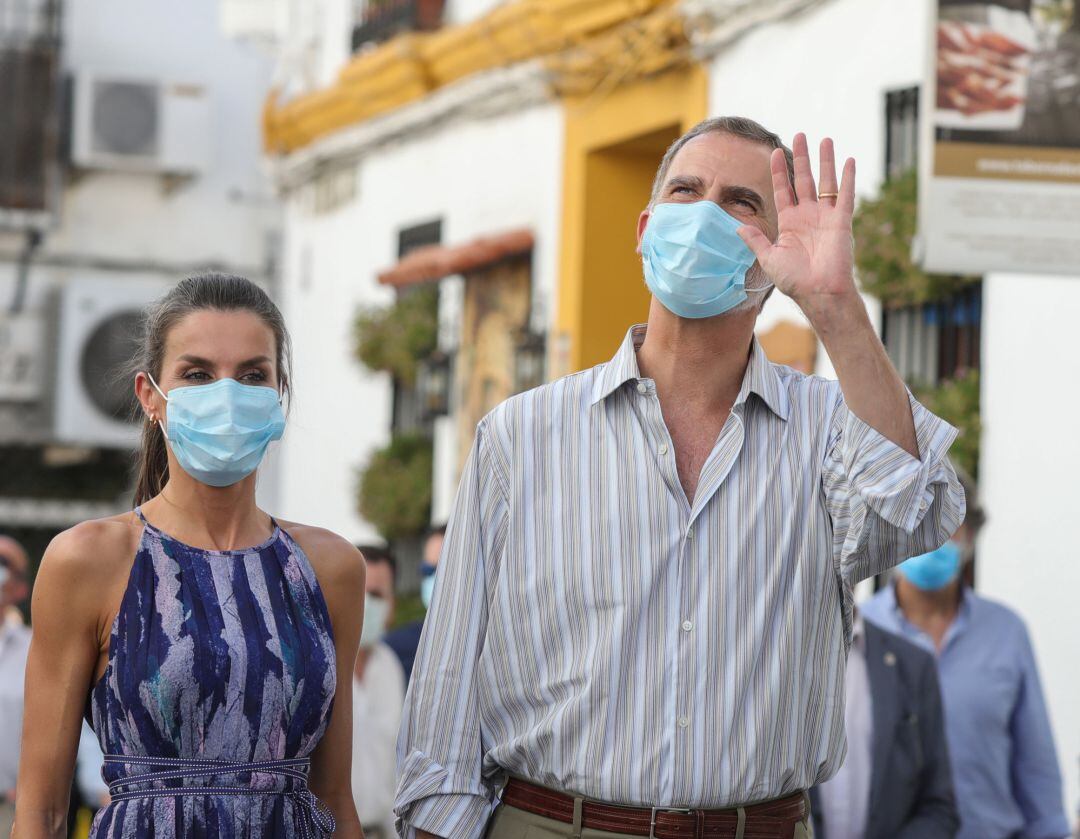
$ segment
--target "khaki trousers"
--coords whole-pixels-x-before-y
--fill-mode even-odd
[[[577,827],[573,825],[530,813],[510,806],[500,805],[489,825],[486,835],[487,839],[640,839],[626,834]],[[806,821],[796,826],[791,839],[814,839],[808,808]],[[731,839],[743,839],[734,835]]]

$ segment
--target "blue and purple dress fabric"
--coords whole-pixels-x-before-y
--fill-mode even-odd
[[[333,818],[308,790],[309,759],[329,723],[336,683],[335,650],[329,614],[310,563],[297,544],[279,526],[265,543],[245,550],[209,551],[188,547],[157,530],[143,519],[143,535],[111,634],[107,669],[92,691],[92,721],[105,757],[104,773],[113,801],[98,813],[90,833],[91,839],[145,838],[170,839],[316,839],[333,833]]]

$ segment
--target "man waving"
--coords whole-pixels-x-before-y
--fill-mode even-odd
[[[821,142],[820,187],[814,185],[805,136],[796,135],[792,155],[775,135],[747,118],[716,118],[697,126],[673,144],[660,165],[651,200],[637,226],[645,279],[653,295],[647,326],[632,327],[611,362],[513,398],[481,421],[451,517],[438,582],[410,689],[399,746],[400,780],[396,809],[403,836],[510,839],[529,837],[808,837],[807,788],[834,775],[844,756],[844,670],[854,583],[947,540],[963,517],[963,493],[945,455],[956,431],[911,399],[869,322],[853,278],[854,161],[848,160],[838,185],[831,140]],[[798,303],[823,341],[840,382],[808,377],[769,362],[753,335],[755,320],[773,284]]]

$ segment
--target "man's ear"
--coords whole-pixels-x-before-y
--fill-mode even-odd
[[[651,209],[644,209],[639,215],[637,226],[637,242],[636,251],[640,256],[641,250],[641,241],[649,219],[651,215]]]

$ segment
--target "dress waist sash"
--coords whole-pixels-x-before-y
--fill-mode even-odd
[[[104,766],[143,767],[150,770],[125,775],[108,783],[112,802],[167,797],[235,795],[246,796],[281,795],[295,802],[298,821],[296,828],[300,839],[321,839],[332,836],[336,826],[332,812],[308,789],[309,758],[302,758],[248,762],[128,755],[105,755]],[[270,775],[285,781],[281,788],[262,788],[250,784],[187,784],[188,780],[246,773],[254,773]]]

